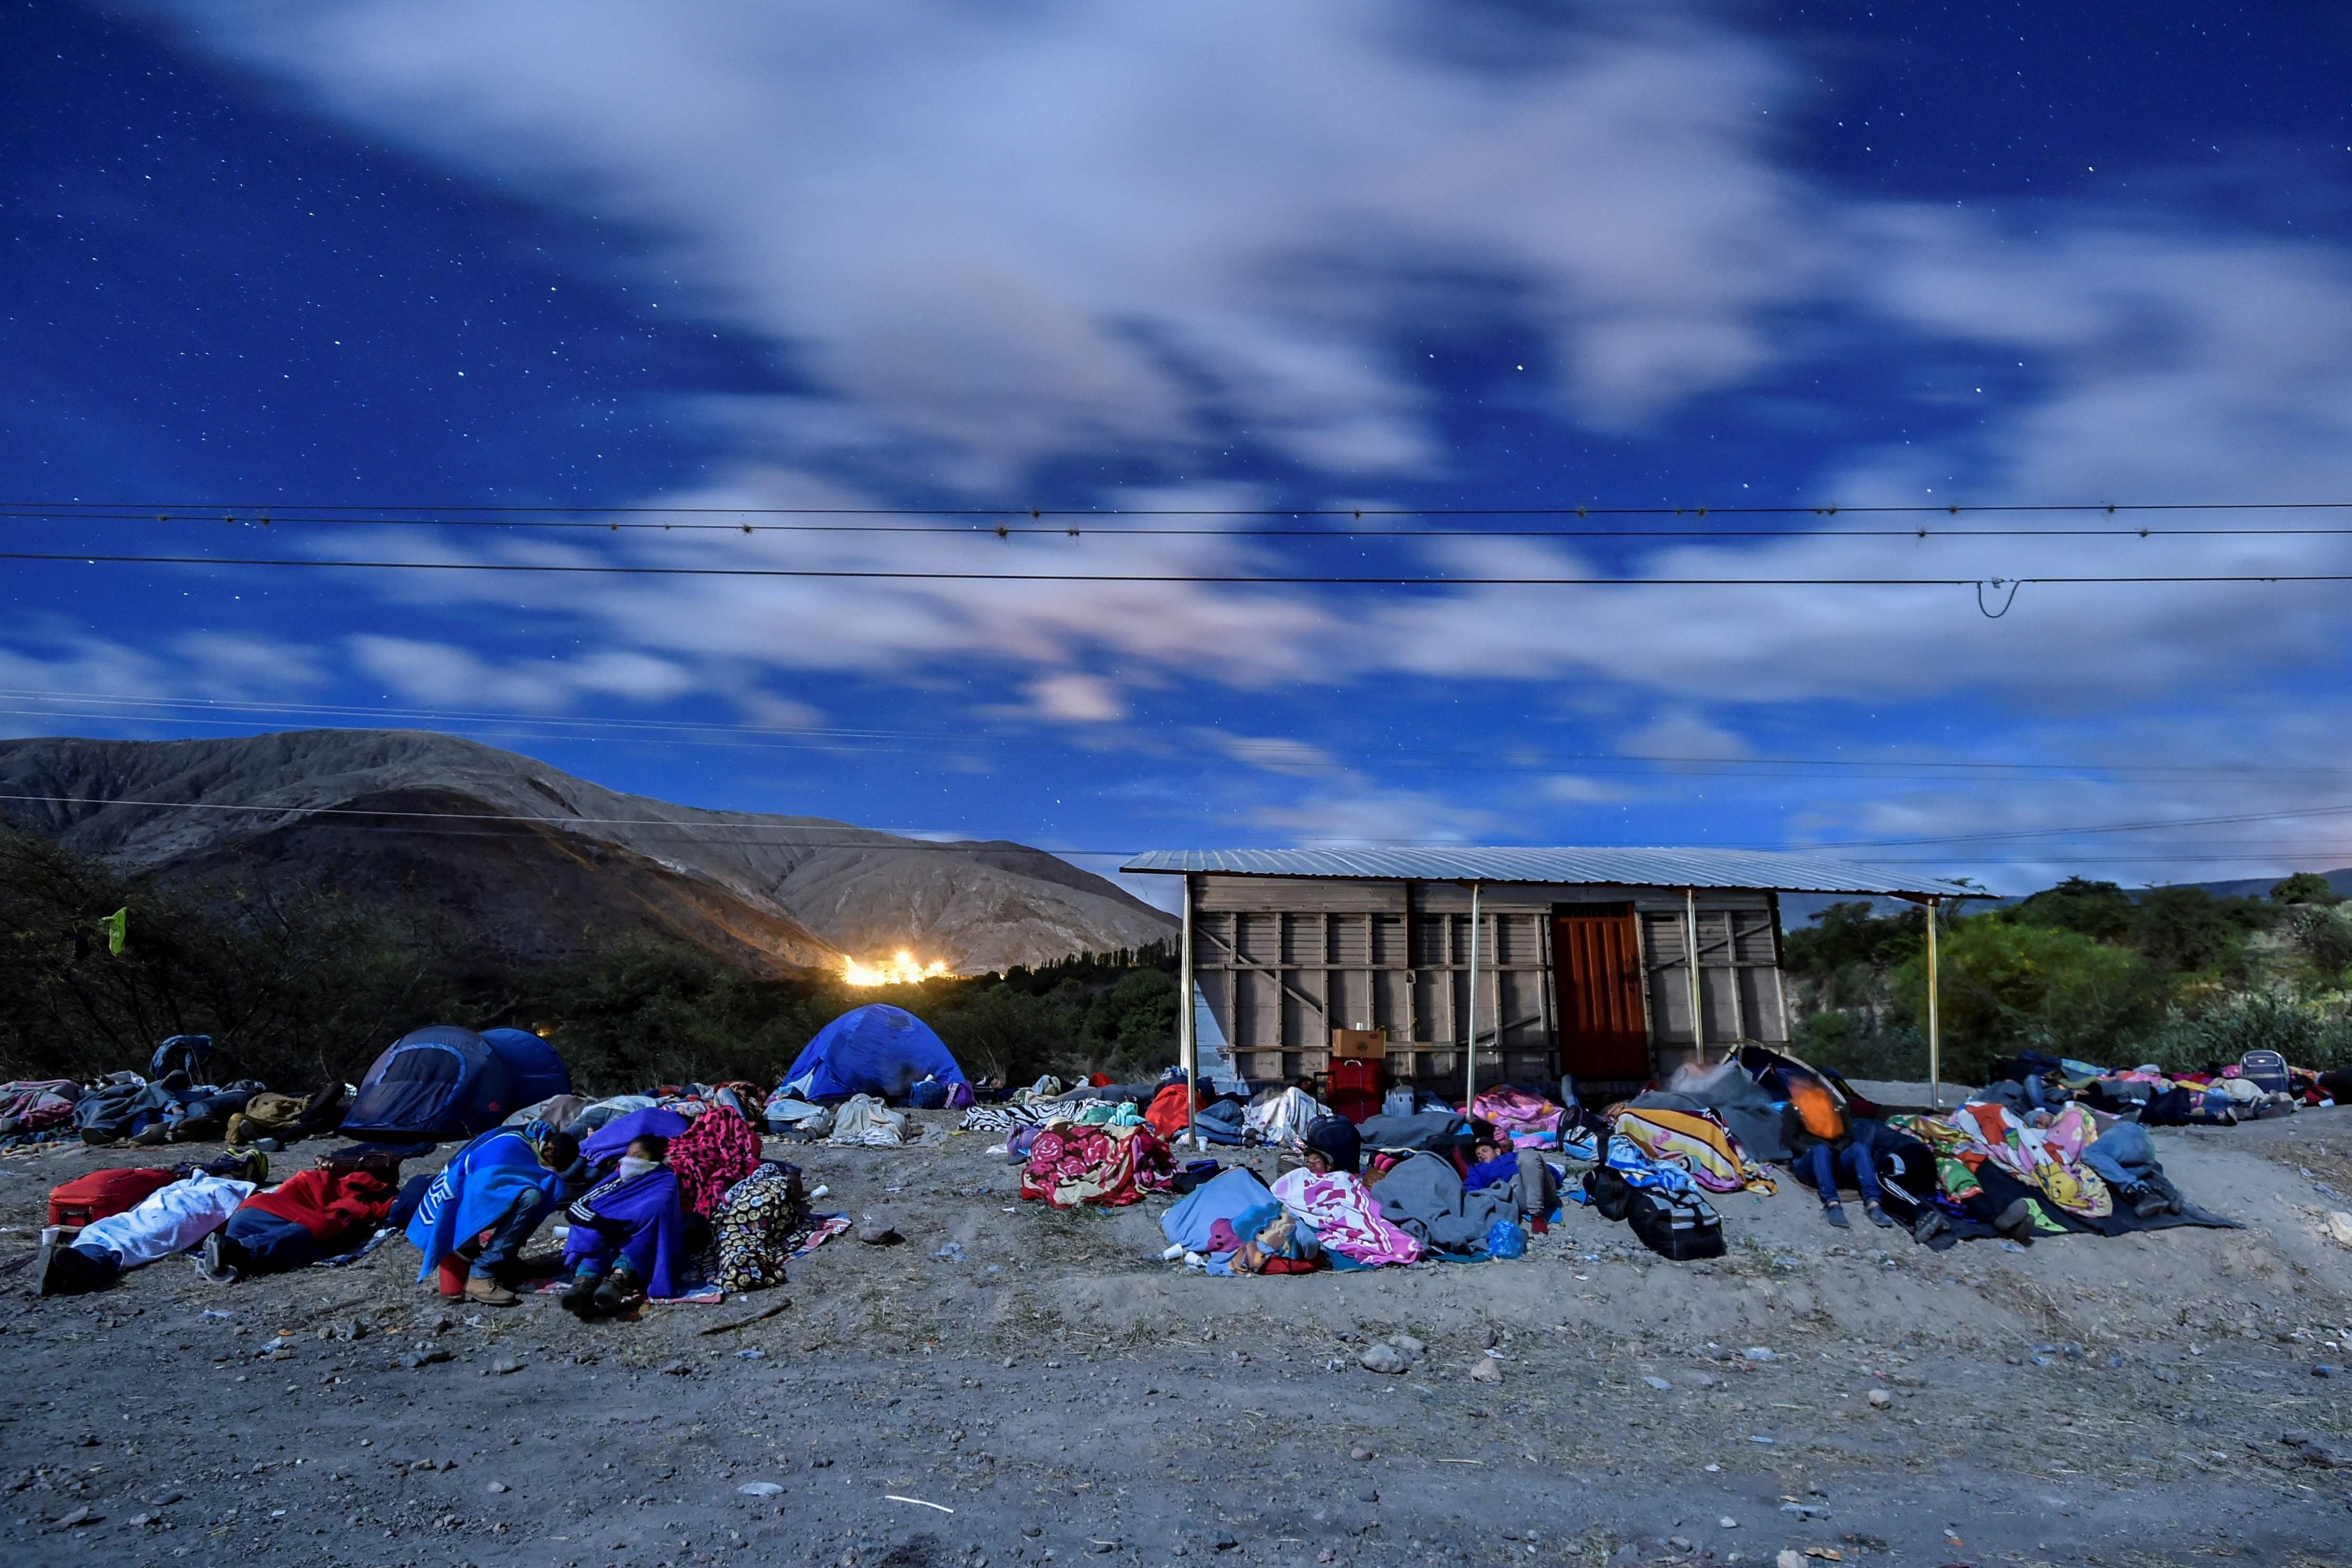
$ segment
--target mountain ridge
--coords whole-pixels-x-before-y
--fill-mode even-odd
[[[656,934],[698,943],[756,972],[838,966],[844,955],[869,960],[904,950],[970,973],[1144,944],[1171,935],[1176,923],[1099,876],[1010,840],[940,841],[904,837],[830,819],[687,807],[608,789],[520,754],[429,730],[309,730],[222,739],[123,741],[60,737],[0,741],[0,808],[8,821],[181,886],[204,888],[236,870],[378,895],[407,886],[424,904],[509,932],[517,956],[551,957],[583,949],[582,927]]]

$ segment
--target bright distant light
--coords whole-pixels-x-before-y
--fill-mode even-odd
[[[872,987],[914,983],[950,975],[950,969],[945,961],[936,961],[926,965],[917,961],[910,953],[902,950],[885,961],[870,965],[845,956],[843,962],[843,977],[845,983],[857,987]]]

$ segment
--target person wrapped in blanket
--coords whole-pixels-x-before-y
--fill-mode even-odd
[[[578,1159],[577,1141],[537,1119],[520,1127],[500,1126],[477,1137],[459,1149],[427,1188],[405,1232],[423,1255],[418,1281],[428,1280],[446,1264],[466,1263],[463,1298],[479,1304],[506,1307],[520,1300],[505,1280],[531,1235],[564,1197],[563,1172]]]
[[[669,1140],[651,1134],[634,1137],[608,1176],[571,1205],[566,1214],[572,1227],[563,1259],[572,1277],[560,1302],[583,1322],[619,1314],[648,1298],[675,1295],[674,1268],[682,1268],[686,1255],[684,1211],[677,1176],[665,1164]]]
[[[231,1215],[224,1227],[206,1237],[196,1271],[209,1282],[226,1285],[250,1277],[295,1270],[349,1249],[369,1236],[391,1216],[400,1196],[400,1156],[394,1153],[320,1156],[311,1169],[299,1172],[276,1186],[249,1195]]]
[[[1462,1182],[1465,1191],[1475,1192],[1494,1188],[1516,1207],[1523,1223],[1536,1235],[1548,1234],[1549,1218],[1559,1207],[1559,1181],[1537,1147],[1514,1148],[1509,1134],[1491,1130],[1479,1132],[1474,1143],[1472,1163]]]
[[[2023,1245],[2062,1228],[2040,1211],[2041,1203],[2095,1227],[2124,1208],[2142,1221],[2181,1213],[2185,1200],[2164,1174],[2147,1131],[2138,1124],[2099,1114],[2079,1103],[2056,1113],[2031,1112],[2021,1118],[2002,1104],[1973,1101],[1943,1116],[1902,1117],[1896,1123],[1933,1148],[1941,1203],[1954,1214],[1978,1222]],[[1933,1216],[1914,1229],[1922,1241],[1929,1240],[1939,1227]]]
[[[1418,1239],[1388,1221],[1359,1174],[1362,1149],[1356,1127],[1343,1117],[1323,1116],[1310,1123],[1296,1148],[1302,1165],[1278,1178],[1270,1188],[1289,1218],[1307,1227],[1338,1269],[1415,1263],[1423,1250]]]

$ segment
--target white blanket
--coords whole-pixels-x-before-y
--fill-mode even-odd
[[[110,1252],[122,1270],[134,1269],[199,1245],[210,1233],[225,1225],[231,1213],[255,1190],[255,1184],[198,1174],[162,1187],[131,1209],[99,1220],[81,1229],[72,1241],[77,1249]]]
[[[869,1095],[854,1095],[836,1109],[834,1131],[825,1142],[835,1145],[897,1146],[905,1141],[908,1117],[887,1107],[882,1102]]]
[[[1244,1124],[1265,1142],[1286,1145],[1303,1138],[1309,1124],[1316,1120],[1331,1114],[1328,1109],[1300,1090],[1293,1087],[1262,1092],[1244,1111]]]

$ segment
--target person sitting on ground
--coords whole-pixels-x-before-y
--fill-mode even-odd
[[[669,1140],[646,1134],[633,1140],[610,1174],[569,1207],[571,1228],[564,1260],[572,1281],[562,1295],[561,1305],[583,1320],[619,1313],[639,1298],[674,1295],[673,1266],[683,1266],[685,1228],[678,1177],[664,1164]]]
[[[1549,1217],[1558,1207],[1558,1180],[1538,1149],[1513,1149],[1507,1135],[1490,1130],[1481,1132],[1473,1145],[1471,1165],[1464,1178],[1465,1191],[1475,1192],[1499,1186],[1534,1234],[1547,1234]]]
[[[449,1260],[464,1260],[468,1266],[461,1294],[467,1300],[488,1305],[510,1307],[520,1299],[499,1276],[509,1271],[534,1230],[565,1197],[562,1173],[578,1158],[578,1141],[536,1120],[521,1127],[501,1126],[480,1135],[462,1147],[433,1181],[407,1228],[407,1235],[425,1256],[417,1279],[426,1281]]]
[[[1895,1224],[1883,1207],[1883,1195],[1868,1138],[1858,1142],[1844,1115],[1826,1089],[1816,1082],[1790,1080],[1790,1100],[1784,1112],[1783,1136],[1792,1154],[1790,1170],[1802,1181],[1812,1186],[1820,1197],[1827,1222],[1839,1228],[1851,1228],[1839,1196],[1841,1176],[1850,1178],[1864,1202],[1866,1213],[1874,1225],[1890,1228]]]
[[[224,1285],[252,1276],[294,1270],[352,1249],[383,1222],[398,1200],[398,1160],[379,1158],[347,1161],[329,1155],[271,1189],[253,1193],[231,1214],[225,1227],[206,1237],[197,1272],[207,1281]]]

